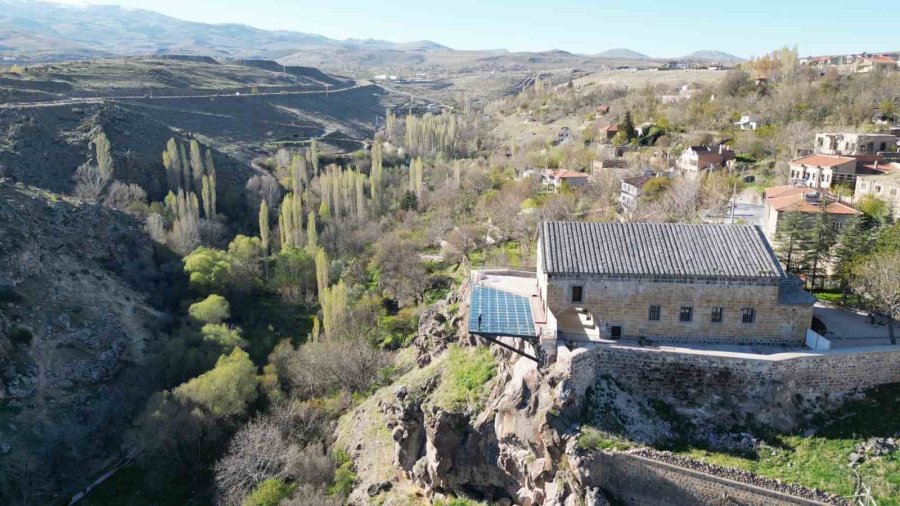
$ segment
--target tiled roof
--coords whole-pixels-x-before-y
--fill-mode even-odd
[[[652,179],[656,176],[650,175],[641,175],[622,179],[623,183],[633,186],[637,188],[642,188],[645,183],[651,179]]]
[[[809,202],[805,199],[804,195],[818,190],[806,187],[795,187],[790,185],[770,188],[765,189],[765,197],[768,204],[776,210],[781,211],[811,213],[821,212],[821,205]],[[824,210],[829,214],[842,215],[857,215],[861,213],[848,205],[835,201],[835,197],[823,193],[823,198],[829,201]]]
[[[747,225],[711,225],[636,223],[545,222],[540,225],[541,250],[544,273],[592,274],[643,277],[674,277],[758,279],[762,278],[781,279],[785,275],[767,241],[758,227]]]
[[[587,174],[585,173],[563,169],[559,169],[551,173],[551,177],[556,178],[562,179],[567,178],[587,178]]]
[[[833,167],[854,161],[856,159],[843,156],[825,155],[811,155],[791,161],[791,164],[824,167]]]

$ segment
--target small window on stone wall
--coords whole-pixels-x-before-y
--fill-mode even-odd
[[[755,323],[755,309],[751,308],[744,308],[741,310],[742,314],[742,323]]]
[[[711,322],[715,323],[719,323],[723,321],[723,315],[724,309],[721,307],[713,307],[711,317]]]
[[[688,322],[692,321],[692,307],[681,307],[679,317],[680,322]]]
[[[571,286],[571,302],[575,303],[579,303],[583,302],[583,294],[584,286]]]
[[[656,321],[660,320],[661,309],[659,305],[651,305],[649,307],[648,320]]]

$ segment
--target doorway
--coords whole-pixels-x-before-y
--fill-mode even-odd
[[[610,335],[612,339],[620,339],[622,335],[622,326],[618,325],[614,325],[610,327]]]

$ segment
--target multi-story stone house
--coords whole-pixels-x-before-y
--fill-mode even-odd
[[[696,177],[705,171],[711,171],[729,166],[735,158],[735,152],[729,149],[723,144],[714,147],[702,146],[691,146],[684,150],[681,155],[676,161],[676,168],[679,172],[688,177]]]
[[[896,150],[898,136],[887,134],[853,133],[820,133],[816,135],[814,148],[816,153],[826,155],[850,156],[865,155],[875,155],[881,152]]]
[[[844,156],[815,154],[792,160],[789,165],[791,182],[804,184],[810,188],[817,188],[827,189],[838,183],[845,183],[852,187],[855,183],[857,175],[857,167],[858,163],[855,158]]]
[[[541,334],[555,334],[557,338],[574,342],[625,338],[685,342],[802,344],[811,322],[813,297],[801,288],[799,280],[785,273],[759,227],[744,225],[712,225],[624,223],[546,222],[540,225],[537,259],[537,292],[533,297],[543,320]]]
[[[774,243],[785,217],[790,213],[801,213],[804,222],[811,228],[817,215],[824,212],[828,214],[836,233],[840,231],[849,220],[862,213],[852,207],[839,201],[837,197],[823,191],[817,191],[804,186],[786,185],[766,189],[764,199],[763,225],[762,229],[767,238]]]
[[[900,164],[888,164],[889,170],[879,174],[860,175],[857,180],[854,195],[854,201],[858,202],[867,195],[872,195],[883,200],[891,206],[893,216],[895,220],[900,220]]]

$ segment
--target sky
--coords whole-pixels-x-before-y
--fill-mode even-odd
[[[185,20],[215,23],[241,23],[265,29],[280,29],[319,34],[334,38],[374,38],[398,42],[431,40],[456,49],[508,49],[512,51],[536,51],[559,49],[588,55],[612,48],[627,48],[656,57],[678,56],[700,49],[720,50],[743,57],[761,55],[783,45],[798,46],[801,56],[811,55],[900,50],[900,35],[897,30],[900,13],[896,0],[741,0],[729,2],[701,0],[502,0],[447,0],[438,2],[422,0],[186,0],[56,0],[60,3],[96,3],[148,9]]]

